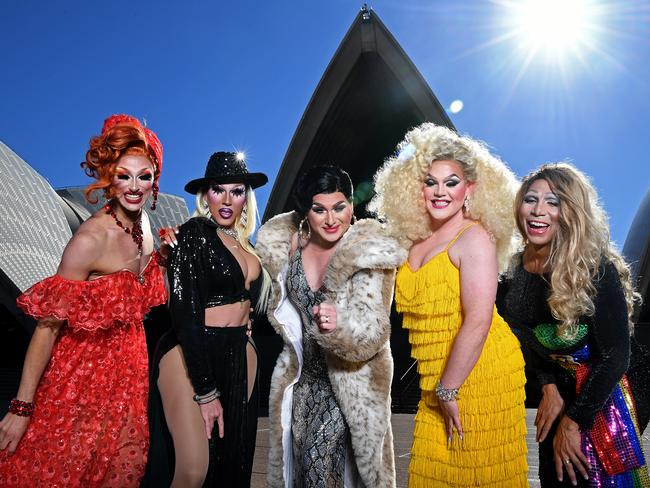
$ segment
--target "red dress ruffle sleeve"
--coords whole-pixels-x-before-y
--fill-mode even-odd
[[[14,455],[9,457],[6,451],[0,451],[0,487],[48,487],[55,486],[78,487],[137,487],[144,472],[149,442],[147,414],[148,384],[148,358],[142,320],[151,307],[164,303],[167,298],[163,276],[153,258],[139,277],[126,269],[88,281],[71,281],[56,275],[37,283],[18,298],[17,303],[27,313],[36,318],[52,317],[65,321],[55,343],[50,361],[43,374],[34,398],[36,409]]]

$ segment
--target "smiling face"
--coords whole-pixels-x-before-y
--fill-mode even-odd
[[[350,227],[353,214],[353,206],[341,191],[332,193],[321,193],[313,196],[311,207],[307,213],[307,218],[311,229],[312,239],[320,240],[323,244],[330,245],[338,242],[345,233]]]
[[[461,166],[457,161],[449,160],[437,160],[432,163],[424,180],[423,195],[427,211],[434,221],[446,221],[462,212],[465,199],[470,196],[473,184],[467,181]]]
[[[124,155],[118,161],[112,181],[114,193],[114,198],[125,211],[130,212],[139,212],[146,200],[152,192],[154,180],[154,167],[151,161],[147,157],[140,155]]]
[[[223,227],[232,227],[241,214],[246,203],[246,186],[242,183],[238,183],[224,184],[212,182],[206,194],[206,200],[213,219],[217,224]]]
[[[518,213],[520,230],[522,228],[529,243],[539,248],[549,247],[559,228],[560,208],[560,199],[553,191],[546,179],[537,179],[530,186],[524,195]]]

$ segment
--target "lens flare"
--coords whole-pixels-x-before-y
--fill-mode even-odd
[[[458,99],[455,100],[450,103],[448,111],[454,114],[458,113],[463,109],[464,105],[463,101]]]

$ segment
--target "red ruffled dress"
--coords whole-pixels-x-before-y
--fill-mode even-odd
[[[18,298],[17,303],[27,313],[35,318],[52,317],[67,321],[62,328],[53,349],[51,359],[43,374],[34,398],[36,408],[26,432],[13,456],[8,456],[6,450],[0,452],[0,487],[137,487],[145,470],[149,441],[147,411],[148,387],[148,358],[143,323],[143,318],[151,307],[164,303],[167,297],[163,276],[155,259],[151,259],[139,277],[129,270],[123,270],[88,281],[71,281],[55,275],[37,283]]]

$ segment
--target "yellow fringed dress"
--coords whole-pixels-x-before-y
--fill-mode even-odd
[[[524,362],[518,341],[494,308],[490,331],[478,361],[460,389],[458,402],[464,437],[461,442],[455,434],[452,443],[448,448],[446,431],[435,393],[435,388],[443,372],[455,338],[462,324],[459,271],[450,260],[447,251],[460,234],[444,250],[414,272],[406,262],[399,270],[396,279],[395,301],[398,311],[403,313],[403,326],[409,330],[409,340],[412,346],[412,356],[417,359],[422,394],[415,420],[414,437],[409,468],[409,488],[430,487],[527,487],[526,432],[524,398]]]

